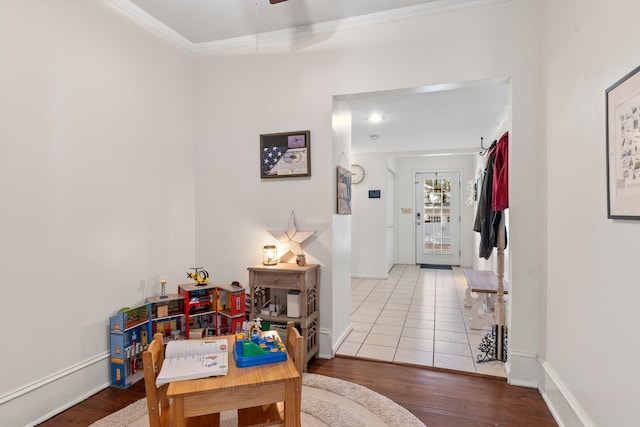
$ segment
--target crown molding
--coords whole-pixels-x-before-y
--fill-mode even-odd
[[[192,53],[205,53],[222,49],[245,47],[255,45],[260,42],[283,40],[294,36],[315,35],[334,32],[340,30],[360,27],[425,15],[433,15],[512,1],[508,0],[437,0],[424,4],[385,11],[359,16],[293,28],[244,36],[207,42],[193,43],[128,0],[107,0],[113,7],[150,31]]]
[[[131,2],[127,0],[108,0],[108,4],[144,28],[154,33],[164,39],[192,53],[195,53],[195,44],[190,41]]]

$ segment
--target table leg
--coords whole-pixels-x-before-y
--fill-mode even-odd
[[[175,425],[177,427],[186,427],[186,421],[184,415],[184,399],[181,397],[174,397],[173,402],[173,413]]]
[[[288,427],[290,426],[295,427],[300,427],[301,423],[300,416],[301,407],[300,409],[296,395],[301,391],[297,391],[297,383],[296,379],[292,379],[285,382],[285,425]]]

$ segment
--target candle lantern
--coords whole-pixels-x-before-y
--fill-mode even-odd
[[[278,261],[277,260],[277,249],[275,245],[265,245],[263,249],[263,264],[266,265],[276,265]]]

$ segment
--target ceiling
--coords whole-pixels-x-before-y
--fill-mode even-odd
[[[346,96],[341,98],[352,108],[352,152],[455,152],[479,148],[481,136],[487,141],[504,131],[507,122],[509,84],[505,78],[492,81],[433,86]],[[231,44],[243,40],[250,42],[259,34],[310,29],[321,32],[320,25],[327,29],[333,29],[346,22],[364,23],[425,13],[439,13],[467,7],[475,7],[502,0],[289,0],[273,5],[266,0],[112,0],[118,6],[135,19],[151,25],[186,46],[192,47]],[[364,119],[376,111],[386,119],[379,123],[369,123]]]
[[[130,0],[124,3],[131,3],[176,32],[192,43],[204,43],[230,39],[263,33],[295,28],[307,28],[327,23],[365,17],[376,20],[381,16],[424,13],[461,8],[480,3],[487,3],[487,0],[290,0],[271,5],[269,0]]]
[[[445,152],[449,153],[473,150],[479,151],[482,137],[485,146],[505,131],[508,124],[508,110],[509,84],[507,79],[499,79],[491,81],[459,84],[441,85],[352,96],[345,100],[352,110],[352,152]],[[381,122],[371,123],[366,119],[375,113],[385,118]]]

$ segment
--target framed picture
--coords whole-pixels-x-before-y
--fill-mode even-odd
[[[337,170],[337,213],[340,215],[346,215],[351,214],[351,171],[338,165]]]
[[[640,73],[640,66],[606,89],[606,131],[608,218],[613,219],[640,219]]]
[[[311,176],[310,141],[310,131],[306,130],[305,131],[265,134],[260,134],[260,174],[261,178],[279,178],[302,177]]]

